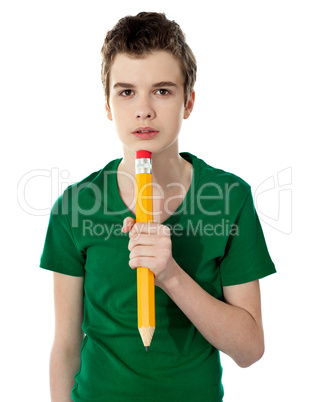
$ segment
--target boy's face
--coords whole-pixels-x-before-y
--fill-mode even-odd
[[[141,149],[146,149],[153,153],[157,153],[167,149],[177,140],[181,127],[183,119],[188,118],[193,108],[194,100],[194,92],[190,97],[186,108],[184,104],[184,95],[183,78],[178,60],[170,53],[166,51],[156,51],[139,59],[131,57],[127,54],[118,54],[115,58],[110,74],[110,108],[106,105],[107,115],[109,119],[114,121],[117,133],[124,146],[135,152]],[[136,132],[144,129],[151,132],[143,133]]]

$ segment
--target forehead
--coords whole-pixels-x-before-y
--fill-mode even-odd
[[[111,68],[110,77],[110,83],[113,87],[114,82],[143,83],[147,83],[152,84],[153,82],[170,81],[181,84],[183,80],[179,61],[170,52],[164,51],[157,51],[144,55],[141,59],[124,53],[117,54]]]

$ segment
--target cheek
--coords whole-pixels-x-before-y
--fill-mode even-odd
[[[160,114],[162,117],[163,115],[166,122],[176,122],[181,121],[184,113],[184,105],[179,103],[176,104],[171,102],[171,104],[170,104],[166,102],[164,105],[160,105]]]
[[[119,107],[119,105],[111,104],[111,108],[112,112],[113,120],[115,128],[119,135],[121,135],[123,129],[127,127],[128,123],[127,114],[128,116],[127,110],[124,108]]]
[[[184,107],[179,106],[181,107],[175,108],[173,110],[167,111],[168,113],[166,116],[167,121],[169,121],[176,131],[180,131],[180,129],[182,125],[183,120],[184,108]]]

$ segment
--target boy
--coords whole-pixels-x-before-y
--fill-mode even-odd
[[[105,90],[107,116],[113,122],[123,146],[123,158],[115,160],[77,184],[69,186],[53,207],[40,266],[54,272],[56,326],[50,364],[51,400],[98,401],[191,401],[219,402],[223,399],[222,373],[219,350],[231,356],[240,367],[248,367],[263,356],[264,344],[259,285],[259,279],[275,272],[254,207],[249,185],[234,175],[212,167],[191,153],[178,153],[178,137],[183,119],[187,119],[194,107],[195,93],[196,62],[179,26],[159,13],[141,13],[136,16],[123,18],[107,34],[102,50],[102,78]],[[136,286],[135,267],[146,266],[155,274],[156,328],[148,354],[144,348],[137,329]],[[153,153],[154,223],[135,223],[135,153],[142,149]]]

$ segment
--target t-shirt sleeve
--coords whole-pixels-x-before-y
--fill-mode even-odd
[[[60,196],[55,202],[51,211],[49,222],[42,254],[39,267],[56,272],[79,277],[84,276],[85,255],[77,247],[73,234],[68,212],[63,207],[63,196]]]
[[[220,263],[220,267],[222,286],[226,286],[240,284],[248,282],[265,277],[276,272],[274,264],[271,259],[267,247],[262,229],[254,204],[251,191],[251,188],[237,216],[233,232],[230,235],[226,247],[225,254]]]

